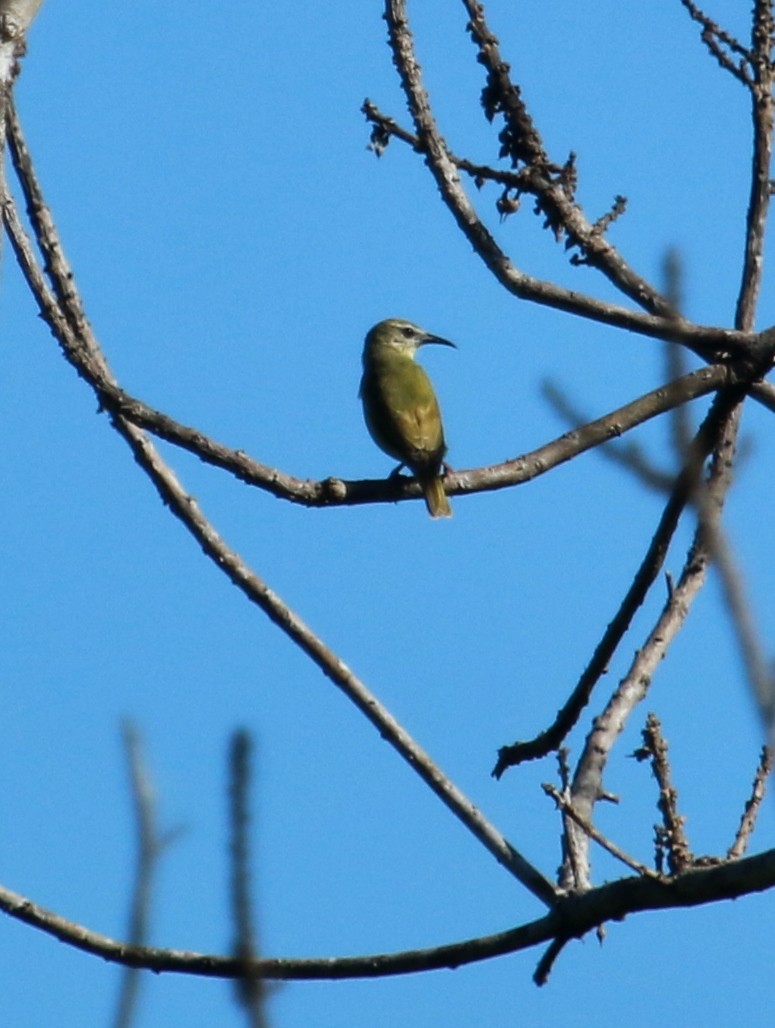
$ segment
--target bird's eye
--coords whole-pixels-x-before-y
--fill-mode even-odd
[[[408,339],[414,337],[414,330],[409,327],[405,327],[401,330],[404,337]]]

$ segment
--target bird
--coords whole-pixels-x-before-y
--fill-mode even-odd
[[[396,472],[403,466],[408,467],[419,481],[428,511],[432,518],[450,517],[452,512],[441,475],[444,457],[447,450],[439,405],[431,382],[425,371],[415,360],[418,348],[429,343],[455,347],[455,343],[428,332],[409,321],[398,318],[389,318],[374,325],[366,335],[362,358],[363,370],[359,393],[363,406],[364,419],[368,430],[375,443],[386,453],[400,462]]]

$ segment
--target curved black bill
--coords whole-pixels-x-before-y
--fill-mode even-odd
[[[456,344],[444,338],[429,334],[424,337],[420,345],[431,344],[436,344],[445,345],[453,348],[457,348]]]

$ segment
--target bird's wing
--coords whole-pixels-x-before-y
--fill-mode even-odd
[[[390,454],[414,467],[430,464],[438,465],[444,453],[445,447],[439,406],[428,376],[419,365],[409,362],[400,375],[383,377],[379,383],[370,384],[365,380],[362,389],[368,390],[371,409],[371,432],[378,444]]]

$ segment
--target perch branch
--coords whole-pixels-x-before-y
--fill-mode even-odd
[[[112,423],[156,488],[162,500],[190,532],[213,563],[351,700],[446,806],[511,874],[548,906],[556,902],[557,889],[519,853],[451,781],[334,652],[328,648],[290,607],[223,541],[143,431],[119,413],[112,413]],[[75,279],[41,197],[27,195],[32,207],[31,215],[36,232],[44,237],[43,248],[49,259],[47,271],[66,311],[66,316],[50,294],[24,233],[12,197],[6,193],[2,198],[3,219],[13,243],[23,271],[45,318],[70,362],[98,394],[117,386],[85,316],[76,290]]]
[[[267,979],[288,980],[332,980],[385,977],[435,969],[454,968],[522,950],[553,940],[579,938],[607,921],[618,921],[638,911],[691,907],[766,890],[775,886],[775,849],[754,856],[705,867],[693,867],[675,878],[663,879],[645,875],[623,878],[578,895],[564,897],[545,917],[504,932],[429,949],[354,957],[309,959],[279,958],[257,960],[250,965],[251,974]],[[0,885],[0,910],[82,951],[95,954],[111,962],[163,972],[222,978],[237,978],[245,975],[245,964],[237,958],[147,947],[132,947],[63,918]]]

